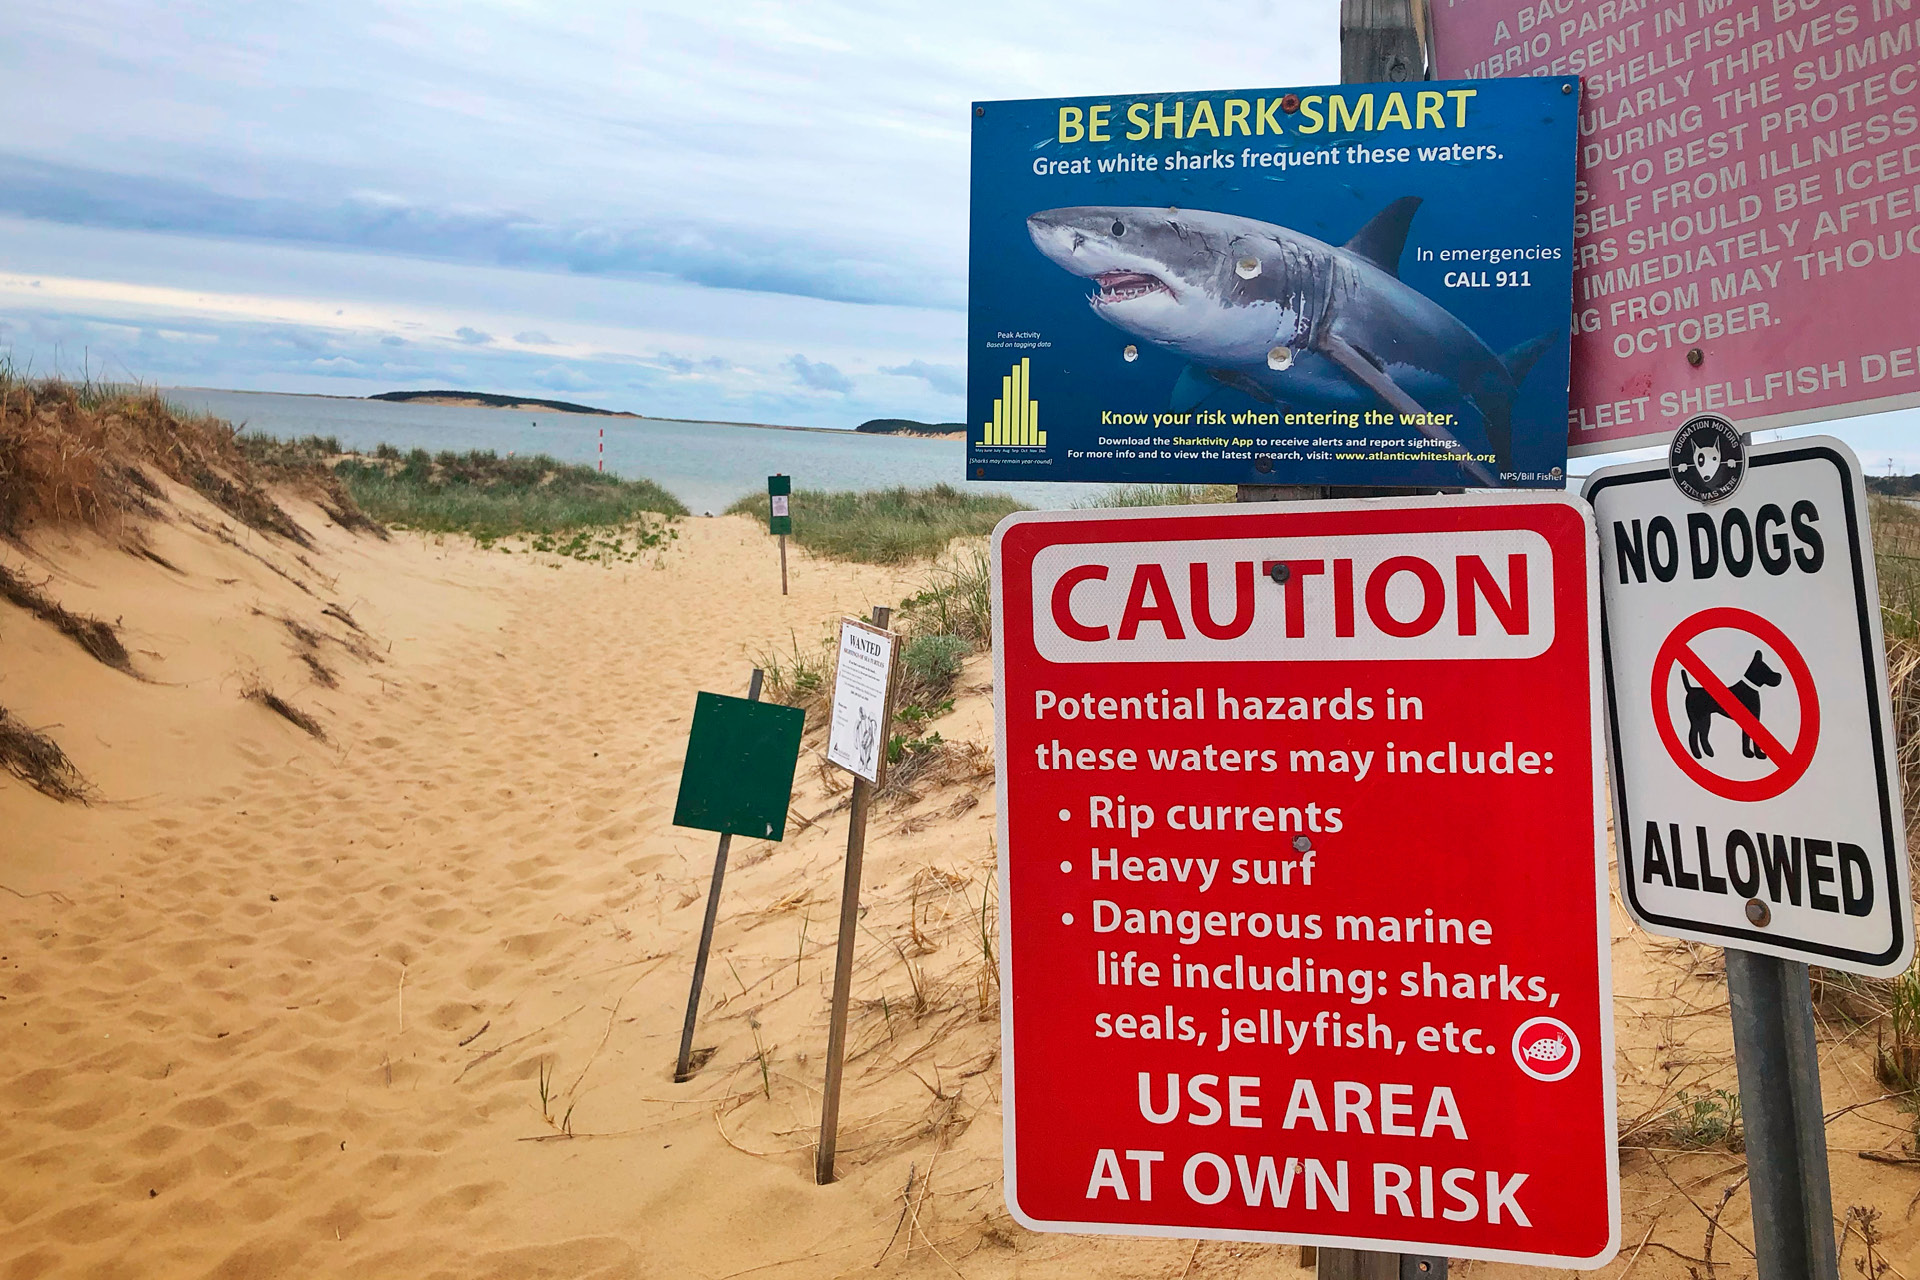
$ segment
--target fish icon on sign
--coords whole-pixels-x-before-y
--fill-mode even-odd
[[[1543,1082],[1557,1082],[1572,1074],[1581,1059],[1579,1040],[1566,1023],[1551,1017],[1536,1017],[1525,1022],[1517,1029],[1512,1042],[1512,1051],[1515,1062],[1526,1075]]]

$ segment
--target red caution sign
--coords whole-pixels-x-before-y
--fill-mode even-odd
[[[1812,761],[1819,736],[1818,693],[1805,659],[1777,626],[1749,610],[1719,606],[1691,615],[1670,633],[1656,656],[1651,684],[1654,722],[1671,758],[1690,777],[1712,793],[1734,800],[1755,801],[1779,796],[1803,777]],[[1691,645],[1703,632],[1726,628],[1746,635],[1754,642],[1753,657],[1731,682],[1721,679]],[[1709,762],[1717,756],[1711,742],[1714,715],[1726,716],[1741,733],[1741,757],[1771,761],[1773,769],[1759,777],[1737,778],[1715,770]],[[1769,688],[1779,687],[1789,678],[1800,721],[1791,746],[1784,745],[1762,718],[1761,707]],[[1682,725],[1676,725],[1669,688],[1677,675],[1683,692]],[[1779,669],[1767,662],[1767,650],[1777,657]]]
[[[1014,1216],[1036,1230],[1282,1241],[1574,1267],[1601,1266],[1618,1248],[1618,1213],[1592,528],[1583,504],[1562,494],[1016,514],[997,530],[994,551],[1007,1194]]]

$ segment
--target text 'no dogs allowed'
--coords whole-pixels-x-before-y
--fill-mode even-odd
[[[1586,486],[1598,523],[1619,867],[1623,899],[1636,920],[1652,932],[1882,976],[1900,973],[1912,959],[1908,874],[1892,747],[1876,584],[1867,545],[1865,495],[1857,461],[1839,441],[1814,438],[1751,448],[1746,479],[1732,497],[1708,506],[1681,493],[1663,463],[1634,464],[1597,471]]]

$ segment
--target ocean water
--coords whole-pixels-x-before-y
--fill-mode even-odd
[[[743,494],[763,491],[768,474],[787,473],[798,488],[844,491],[949,483],[965,490],[1007,493],[1039,509],[1086,505],[1102,488],[1090,485],[966,481],[962,441],[547,412],[458,407],[330,397],[168,387],[162,394],[184,408],[210,413],[260,433],[280,437],[333,436],[349,449],[368,450],[382,443],[401,449],[546,453],[566,461],[595,464],[601,429],[605,430],[605,469],[625,477],[651,479],[678,496],[694,514],[719,513]]]

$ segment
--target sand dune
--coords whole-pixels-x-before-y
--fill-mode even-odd
[[[845,786],[809,738],[787,843],[737,842],[697,1042],[715,1052],[691,1083],[670,1075],[714,842],[669,822],[695,691],[743,691],[753,653],[815,642],[831,617],[909,595],[919,572],[816,562],[797,554],[785,599],[770,543],[745,519],[689,520],[666,551],[612,569],[401,534],[387,544],[342,532],[305,507],[315,553],[220,527],[213,511],[175,494],[206,526],[158,524],[151,543],[174,570],[77,539],[0,552],[72,608],[120,620],[140,678],[106,669],[50,629],[0,604],[0,705],[51,731],[100,792],[95,806],[62,805],[0,778],[0,1276],[522,1276],[1306,1276],[1283,1247],[1033,1236],[1009,1220],[1000,1196],[997,991],[981,926],[992,923],[989,667],[973,659],[940,733],[958,747],[878,805],[871,828],[838,1184],[814,1187],[811,1166],[845,822]],[[1648,940],[1619,916],[1615,924],[1623,1118],[1662,1112],[1678,1090],[1733,1086],[1716,952]],[[1712,1245],[1719,1276],[1752,1274],[1738,1154],[1658,1148],[1625,1152],[1625,1251],[1603,1275],[1686,1277],[1729,1184]],[[1871,1077],[1872,1038],[1834,1022],[1825,1051],[1829,1110],[1862,1104],[1833,1123],[1836,1205],[1881,1208],[1882,1254],[1901,1274],[1920,1277],[1914,1169],[1862,1162],[1856,1150],[1901,1151],[1914,1123]],[[260,681],[318,721],[321,742],[240,693]],[[1479,1263],[1455,1275],[1548,1274]]]

